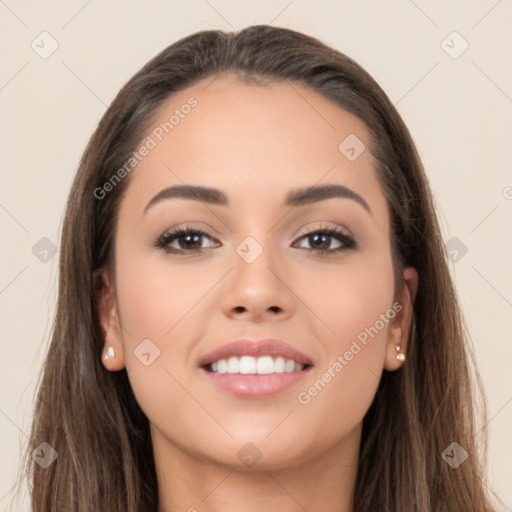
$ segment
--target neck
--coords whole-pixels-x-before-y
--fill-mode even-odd
[[[159,492],[159,503],[158,512],[238,512],[242,507],[245,512],[254,512],[264,510],[278,510],[282,512],[295,512],[302,509],[311,512],[352,512],[361,430],[359,426],[327,451],[310,458],[304,457],[293,465],[277,469],[259,470],[257,464],[251,469],[242,470],[238,467],[229,466],[204,458],[199,460],[162,437],[160,433],[152,429],[152,435]]]

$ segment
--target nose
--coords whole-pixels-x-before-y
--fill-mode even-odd
[[[293,315],[296,304],[296,297],[293,291],[293,284],[291,274],[283,270],[283,265],[277,263],[277,259],[272,257],[270,249],[264,248],[262,252],[255,261],[249,262],[237,254],[234,255],[234,268],[228,275],[228,283],[222,301],[222,308],[225,315],[234,319],[243,319],[254,322],[260,322],[280,320],[286,319]]]

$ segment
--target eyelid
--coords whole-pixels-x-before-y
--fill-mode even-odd
[[[315,233],[319,231],[328,230],[333,230],[338,231],[342,233],[346,236],[350,238],[355,239],[355,238],[351,231],[345,227],[340,225],[334,225],[336,226],[326,224],[322,224],[311,228],[302,228],[296,236],[300,237],[308,235]]]

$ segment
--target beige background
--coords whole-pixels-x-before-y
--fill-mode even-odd
[[[2,239],[0,289],[2,352],[0,367],[0,510],[10,510],[11,490],[15,482],[19,452],[29,430],[33,397],[55,306],[58,255],[43,263],[31,250],[45,236],[58,247],[64,205],[80,154],[105,108],[125,81],[156,53],[179,38],[204,28],[239,29],[250,24],[269,23],[309,33],[355,58],[378,80],[400,111],[413,134],[434,189],[445,241],[457,237],[469,250],[451,266],[467,318],[489,402],[490,453],[489,480],[512,511],[512,469],[512,346],[510,334],[512,323],[512,236],[512,176],[509,168],[512,127],[512,54],[511,50],[512,2],[508,0],[431,2],[425,0],[385,2],[271,0],[252,2],[221,0],[103,2],[99,0],[29,2],[17,0],[0,0],[0,30],[4,61],[0,69],[1,151],[0,225]],[[58,44],[58,49],[45,60],[31,48],[32,40],[40,53],[52,49],[50,36],[38,36],[46,30]],[[464,39],[470,46],[457,58],[451,58],[463,49]],[[12,510],[29,510],[25,502]],[[455,30],[463,37],[449,36]]]

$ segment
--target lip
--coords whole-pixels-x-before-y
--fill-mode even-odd
[[[264,375],[222,374],[210,372],[201,366],[199,373],[223,391],[240,398],[265,398],[282,392],[296,385],[310,373],[313,367],[311,366],[298,372],[282,373],[276,373]]]
[[[286,359],[291,359],[298,363],[306,365],[313,365],[312,361],[309,357],[283,341],[275,339],[268,338],[259,340],[243,339],[236,340],[225,344],[200,358],[198,365],[202,367],[222,359],[226,359],[232,356],[238,356],[247,355],[255,357],[269,355],[275,357],[281,356]]]

